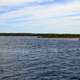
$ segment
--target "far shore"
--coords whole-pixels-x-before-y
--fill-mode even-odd
[[[0,33],[0,36],[28,36],[32,37],[45,38],[80,38],[80,34],[47,34],[49,33],[44,34],[40,33],[41,34],[37,33],[36,34],[34,33]]]

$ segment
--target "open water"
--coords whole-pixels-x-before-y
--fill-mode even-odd
[[[2,37],[4,36],[0,37],[0,80],[80,80],[80,40],[76,39],[77,38],[69,39],[62,38],[58,39],[52,38],[51,39],[47,38],[43,38],[29,37],[16,37],[18,36],[12,37]]]

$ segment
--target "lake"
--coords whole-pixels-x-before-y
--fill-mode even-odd
[[[21,36],[23,37],[17,36],[13,37],[9,36],[5,37],[6,36],[2,36],[1,38],[0,36],[0,80],[80,80],[80,40],[79,40],[76,38],[70,38],[72,39],[66,38],[68,39],[62,38],[58,38],[60,39],[54,38],[43,38],[31,37]]]

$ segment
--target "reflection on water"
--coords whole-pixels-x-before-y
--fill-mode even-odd
[[[77,40],[79,39],[50,39],[46,38],[46,39],[41,38],[37,38],[31,37],[33,38],[27,37],[0,37],[0,80],[80,80],[80,41]]]

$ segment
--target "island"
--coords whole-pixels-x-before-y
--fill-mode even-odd
[[[31,36],[29,37],[34,36],[40,38],[80,38],[80,34],[59,34],[53,33],[55,34],[49,33],[0,33],[0,36]]]

